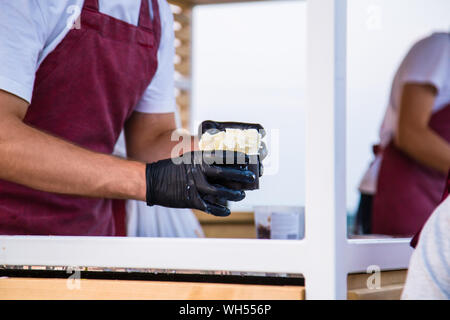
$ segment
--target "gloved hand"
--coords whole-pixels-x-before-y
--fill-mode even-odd
[[[233,201],[239,201],[245,198],[245,191],[238,189],[232,189],[217,183],[219,181],[236,182],[245,184],[254,182],[256,178],[254,173],[244,168],[233,168],[216,165],[217,164],[226,163],[225,153],[220,153],[196,151],[187,153],[177,158],[161,160],[154,163],[147,164],[146,169],[147,192],[146,199],[148,205],[158,205],[176,208],[185,208],[198,209],[217,216],[228,216],[231,210],[219,203],[224,203],[228,200]],[[237,158],[243,154],[235,153]]]
[[[209,120],[202,122],[199,127],[199,131],[198,136],[200,138],[202,134],[207,131],[211,134],[216,133],[219,131],[225,131],[226,128],[239,129],[243,130],[250,129],[256,129],[260,133],[262,138],[267,134],[263,126],[259,124],[248,123],[238,122],[220,122]],[[262,142],[258,152],[260,160],[261,161],[266,157],[268,153],[267,148],[264,142]],[[260,176],[262,176],[262,163],[261,165]]]

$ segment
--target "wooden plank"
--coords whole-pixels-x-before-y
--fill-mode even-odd
[[[189,92],[184,91],[180,91],[180,92],[176,98],[177,104],[181,106],[187,106],[189,105],[190,97],[188,93]]]
[[[256,233],[254,225],[241,224],[203,224],[202,228],[206,238],[216,238],[237,239],[256,239]]]
[[[228,224],[233,223],[245,223],[254,224],[254,217],[253,212],[233,212],[227,217],[217,217],[203,212],[199,210],[193,210],[198,220],[202,223]]]
[[[190,25],[192,19],[191,10],[187,9],[183,9],[181,13],[175,13],[173,14],[174,20],[178,22],[182,25]]]
[[[188,61],[182,61],[179,63],[175,64],[175,70],[180,73],[184,76],[188,76],[190,73],[190,62]]]
[[[374,275],[369,273],[357,274],[352,274],[348,275],[347,282],[348,293],[347,298],[351,300],[395,300],[400,299],[404,284],[406,280],[407,270],[397,270],[393,271],[385,271],[380,273],[380,289],[368,289],[367,280]]]
[[[0,300],[22,299],[51,300],[81,299],[90,300],[114,300],[119,299],[150,300],[154,299],[187,300],[231,300],[235,299],[250,300],[267,300],[271,299],[304,300],[304,287],[298,286],[282,286],[260,285],[201,283],[177,282],[136,281],[122,280],[103,280],[81,279],[78,290],[72,281],[71,290],[66,279],[9,278],[1,278],[0,283]]]
[[[206,214],[202,211],[194,210],[194,213],[201,224],[205,235],[208,238],[228,238],[251,239],[257,238],[254,224],[254,217],[252,212],[232,212],[230,216],[226,217],[217,217],[212,215]]]
[[[191,29],[190,25],[183,25],[181,29],[177,30],[175,30],[175,38],[179,39],[181,41],[190,42],[191,40]]]
[[[380,277],[380,283],[381,287],[396,284],[401,284],[405,283],[407,274],[407,270],[397,270],[395,271],[387,271],[381,272]],[[367,279],[374,274],[362,273],[364,274],[352,274],[348,275],[347,282],[347,286],[348,290],[367,288]]]
[[[191,67],[191,28],[192,16],[191,3],[184,1],[169,1],[173,12],[175,22],[176,56],[175,69],[177,73],[182,75],[186,79],[190,79]],[[179,87],[180,91],[176,98],[181,124],[183,128],[188,129],[190,120],[190,95],[185,88]]]
[[[193,3],[189,0],[167,0],[167,1],[169,4],[178,6],[184,9],[189,9],[193,7]]]
[[[190,59],[191,51],[191,49],[189,45],[181,44],[181,45],[175,48],[176,52],[176,54],[180,56],[182,58],[186,59]]]
[[[404,286],[403,284],[397,284],[395,285],[383,286],[379,289],[356,289],[348,291],[347,299],[352,300],[398,300],[401,298],[401,294]]]

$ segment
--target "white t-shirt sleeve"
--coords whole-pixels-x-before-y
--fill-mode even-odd
[[[47,35],[46,34],[45,22],[37,0],[16,0],[12,1],[0,1],[0,89],[11,93],[29,102],[31,101],[37,61],[40,52],[44,47]]]
[[[418,245],[411,258],[407,279],[401,299],[450,299],[450,197],[448,197],[434,212],[427,221],[421,233]]]
[[[153,79],[143,96],[135,108],[135,111],[146,113],[168,113],[175,112],[176,108],[174,81],[174,58],[175,54],[174,39],[173,16],[170,8],[167,2],[165,0],[159,1],[161,20],[161,38],[158,53],[158,67]]]
[[[401,67],[403,71],[400,78],[401,83],[412,83],[431,84],[439,91],[442,89],[447,78],[448,66],[450,62],[449,59],[450,42],[448,33],[437,33],[420,41],[414,45],[408,53],[403,62]]]

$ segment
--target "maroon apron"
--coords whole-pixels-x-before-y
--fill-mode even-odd
[[[71,30],[54,50],[44,60],[37,71],[31,103],[24,119],[24,123],[69,141],[92,151],[111,154],[124,124],[152,80],[157,68],[157,54],[161,33],[159,11],[157,0],[152,0],[153,10],[153,23],[150,17],[149,0],[142,0],[140,10],[138,27],[99,12],[97,0],[85,0],[80,19],[81,28]],[[100,236],[115,235],[112,199],[87,198],[43,192],[5,181],[0,181],[0,234],[19,235],[79,235]]]
[[[383,156],[378,178],[377,189],[374,199],[372,218],[372,233],[399,236],[410,236],[418,232],[441,200],[446,181],[445,175],[433,169],[427,167],[417,162],[394,146],[392,142],[383,151]],[[448,105],[432,115],[428,126],[445,140],[450,142],[450,105]]]

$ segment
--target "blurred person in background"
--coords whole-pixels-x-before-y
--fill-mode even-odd
[[[355,232],[361,234],[382,234],[396,236],[409,236],[418,232],[439,202],[445,185],[445,177],[450,167],[450,33],[443,32],[430,35],[414,44],[401,63],[393,80],[389,102],[380,131],[380,144],[374,147],[375,159],[364,176],[360,185],[361,198],[357,214]]]

